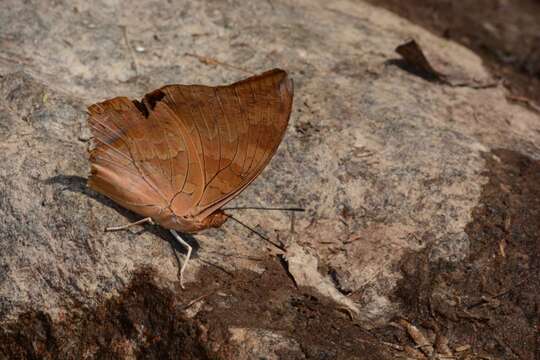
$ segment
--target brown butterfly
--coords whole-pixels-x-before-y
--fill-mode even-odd
[[[120,96],[88,107],[89,116],[88,120],[93,136],[93,148],[90,152],[91,174],[88,183],[91,188],[145,218],[128,226],[145,222],[154,222],[168,229],[189,251],[180,272],[181,278],[192,249],[176,232],[191,233],[212,227],[220,227],[228,217],[220,209],[249,185],[264,169],[276,151],[284,135],[292,108],[293,84],[284,70],[275,69],[226,86],[167,85],[144,96],[141,102]],[[128,227],[108,228],[114,230]]]

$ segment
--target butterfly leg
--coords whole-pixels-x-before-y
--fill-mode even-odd
[[[170,229],[170,231],[175,238],[179,242],[187,249],[187,253],[185,261],[180,270],[180,284],[182,289],[184,289],[183,280],[183,275],[184,271],[186,268],[192,252],[192,247],[174,230]]]
[[[136,225],[147,223],[147,222],[153,225],[155,223],[154,222],[151,217],[147,217],[138,221],[124,225],[121,226],[109,227],[106,228],[105,231],[115,231],[124,230]]]

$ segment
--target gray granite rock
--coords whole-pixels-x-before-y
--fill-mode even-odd
[[[289,235],[290,220],[287,214],[251,211],[237,214],[240,219],[272,235],[287,239],[292,250],[284,256],[294,265],[301,261],[317,266],[295,267],[294,277],[310,280],[305,283],[352,310],[361,321],[384,322],[400,310],[389,298],[400,275],[395,265],[406,252],[432,246],[437,257],[458,262],[468,254],[468,239],[464,230],[484,182],[482,153],[502,146],[540,159],[540,116],[506,100],[503,86],[477,89],[465,86],[452,87],[424,80],[396,66],[394,48],[412,36],[473,79],[489,78],[479,58],[459,45],[440,39],[385,11],[357,1],[237,1],[139,1],[126,4],[113,1],[40,1],[35,3],[6,0],[0,13],[0,270],[0,322],[9,321],[25,309],[42,309],[54,317],[75,304],[94,305],[97,297],[115,295],[130,278],[133,271],[147,265],[156,269],[163,287],[173,287],[177,282],[177,266],[172,247],[157,230],[103,233],[105,226],[122,224],[137,218],[86,187],[88,132],[85,122],[85,106],[119,94],[137,98],[166,83],[224,84],[276,66],[288,70],[295,83],[294,108],[286,138],[266,172],[234,201],[235,205],[304,206],[308,211],[296,217],[296,236]],[[198,270],[211,262],[229,271],[247,269],[260,272],[265,270],[256,259],[268,258],[275,250],[237,224],[228,221],[223,228],[196,235],[200,248],[188,271],[188,287],[195,287]],[[221,64],[204,61],[192,55],[214,59]]]

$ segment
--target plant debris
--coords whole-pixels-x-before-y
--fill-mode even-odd
[[[450,86],[457,87],[465,86],[475,88],[484,88],[496,86],[498,84],[491,79],[477,79],[468,74],[462,69],[453,64],[447,62],[434,54],[430,54],[430,61],[416,40],[412,39],[396,47],[395,51],[401,56],[408,66],[401,66],[405,69],[429,81],[437,81]]]

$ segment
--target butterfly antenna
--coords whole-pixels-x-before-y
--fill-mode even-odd
[[[282,251],[285,251],[283,245],[277,243],[271,240],[267,237],[251,227],[237,219],[232,216],[228,214],[224,214],[228,217],[244,227],[260,237],[261,238]]]
[[[224,210],[252,210],[250,209],[258,210],[279,211],[304,212],[306,210],[303,208],[294,207],[290,208],[272,207],[266,207],[246,206],[241,206],[239,207],[230,207],[222,209]]]

